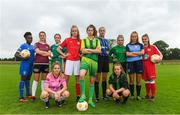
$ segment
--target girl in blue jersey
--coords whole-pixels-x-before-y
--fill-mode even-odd
[[[34,47],[31,45],[32,41],[32,34],[30,32],[26,32],[24,35],[24,37],[26,41],[26,43],[23,43],[16,52],[15,55],[15,57],[21,59],[20,68],[20,72],[21,80],[19,84],[19,95],[20,95],[19,100],[20,102],[24,102],[28,101],[24,98],[23,94],[24,88],[25,85],[26,89],[26,95],[29,99],[30,98],[32,97],[30,93],[30,80],[32,73],[33,68],[34,56]],[[29,50],[30,54],[30,57],[26,58],[23,58],[20,54],[21,51],[23,50],[25,49]]]
[[[141,81],[143,70],[142,60],[142,56],[144,53],[143,45],[140,42],[139,44],[138,37],[138,33],[135,31],[134,30],[131,34],[130,38],[130,42],[126,45],[126,54],[127,58],[128,72],[130,80],[130,86],[131,98],[134,99],[135,99],[134,94],[134,78],[136,74],[136,89],[137,95],[136,99],[139,100],[141,99],[140,95],[141,87]]]

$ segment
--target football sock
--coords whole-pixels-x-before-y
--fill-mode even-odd
[[[80,84],[78,83],[76,83],[76,96],[80,96]]]
[[[150,94],[151,84],[149,83],[147,83],[145,84],[146,88],[146,96],[148,96],[149,98]]]
[[[81,96],[85,96],[85,80],[80,80],[80,88]]]
[[[102,89],[103,97],[106,97],[106,93],[107,83],[106,81],[102,81]]]
[[[126,103],[129,97],[130,96],[124,97],[123,95],[123,102],[121,103]]]
[[[38,82],[34,80],[32,86],[32,96],[35,96],[36,91],[38,84]]]
[[[130,85],[130,88],[131,96],[134,96],[134,84]]]
[[[26,81],[25,82],[26,92],[26,96],[30,96],[31,95],[30,92],[30,81],[28,80]]]
[[[45,80],[41,80],[41,91],[45,90],[44,89],[44,84]]]
[[[25,81],[20,81],[19,86],[19,90],[20,98],[23,98],[23,94]]]
[[[151,87],[152,97],[155,97],[156,85],[156,83],[153,83],[152,85],[151,83]]]
[[[89,89],[89,100],[92,100],[93,99],[94,89],[94,84],[90,84]]]
[[[137,96],[140,96],[141,86],[142,85],[136,85],[136,88]]]
[[[95,80],[95,92],[96,98],[99,98],[99,82],[96,82]]]

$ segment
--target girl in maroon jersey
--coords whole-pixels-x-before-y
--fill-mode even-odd
[[[36,44],[35,42],[35,52],[36,52],[34,64],[34,70],[33,68],[34,74],[34,80],[32,86],[32,90],[33,102],[35,99],[35,95],[38,84],[38,82],[41,74],[41,90],[45,89],[44,88],[44,82],[49,71],[49,58],[47,58],[51,56],[51,52],[50,47],[46,42],[46,33],[43,31],[42,30],[39,34],[39,40]]]

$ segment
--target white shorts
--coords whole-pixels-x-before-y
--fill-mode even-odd
[[[76,61],[66,60],[65,70],[65,74],[68,75],[79,75],[80,73],[80,60]]]

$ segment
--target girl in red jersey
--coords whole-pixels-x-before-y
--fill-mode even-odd
[[[80,65],[80,51],[81,43],[79,31],[78,27],[75,25],[74,24],[71,28],[70,33],[70,37],[66,38],[59,46],[57,49],[57,50],[62,56],[66,58],[66,62],[65,69],[66,81],[68,85],[69,78],[72,74],[73,75],[75,76],[76,84],[75,86],[76,90],[76,101],[78,101],[80,97],[80,86],[79,81]],[[62,49],[66,47],[66,49],[67,53],[63,53],[62,50]]]
[[[145,51],[143,58],[143,79],[145,80],[146,94],[145,98],[150,100],[153,101],[154,101],[155,98],[156,84],[155,82],[156,76],[155,64],[160,62],[162,60],[163,56],[162,54],[155,45],[150,45],[150,41],[148,35],[146,34],[145,33],[142,37],[142,41],[144,45],[144,53]],[[159,58],[161,59],[155,60],[154,59],[155,63],[151,62],[151,56],[155,54],[157,54],[161,57]],[[150,97],[150,90],[152,94]]]
[[[44,82],[48,73],[49,73],[49,58],[47,58],[51,56],[51,52],[50,47],[46,42],[46,33],[43,31],[42,30],[39,34],[39,40],[36,44],[35,42],[35,52],[36,52],[34,64],[34,80],[32,86],[32,90],[33,102],[35,99],[35,95],[38,84],[39,78],[41,73],[42,76],[41,81],[41,90],[45,89],[44,88]]]

